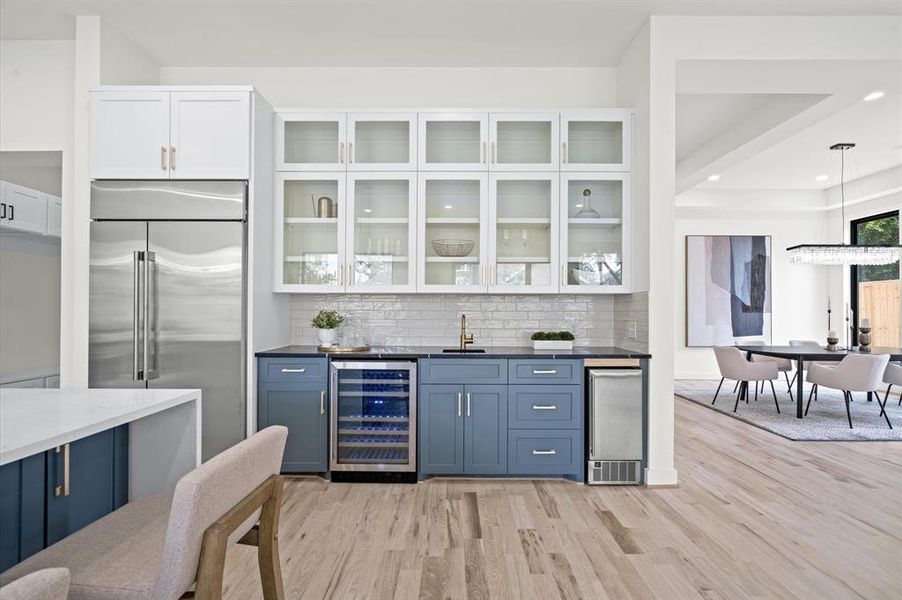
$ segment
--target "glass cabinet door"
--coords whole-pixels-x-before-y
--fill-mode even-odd
[[[348,173],[348,213],[353,216],[348,221],[348,292],[381,291],[410,292],[415,291],[416,279],[412,260],[415,255],[416,175],[412,173]]]
[[[490,114],[489,169],[496,171],[558,171],[558,163],[559,113]]]
[[[561,175],[561,240],[562,272],[561,291],[580,292],[629,291],[630,227],[630,178],[628,174],[581,173]]]
[[[281,227],[277,227],[276,249],[281,252],[281,270],[276,280],[281,282],[276,291],[341,291],[346,282],[344,266],[345,214],[345,175],[334,173],[284,173],[277,176],[277,222],[281,221]]]
[[[419,204],[420,208],[418,250],[418,289],[442,292],[478,292],[486,290],[486,280],[484,250],[487,245],[487,230],[481,225],[487,221],[487,175],[476,173],[420,173],[419,178]]]
[[[489,202],[491,229],[489,235],[492,252],[490,260],[489,291],[519,293],[556,292],[558,288],[557,258],[558,250],[558,175],[549,173],[511,173],[507,174],[491,174],[490,179],[490,198]]]
[[[320,171],[345,170],[347,158],[346,137],[346,115],[342,113],[328,114],[279,114],[276,127],[277,147],[277,170],[282,171],[300,170],[305,171]]]
[[[446,171],[479,171],[488,169],[488,115],[484,113],[420,113],[419,118],[419,170]]]
[[[561,114],[561,171],[630,171],[632,115],[627,110],[611,110],[609,111],[594,111],[590,113],[566,112]]]
[[[384,113],[362,114],[348,114],[348,134],[347,161],[349,170],[373,171],[394,170],[416,170],[417,118],[416,113]]]

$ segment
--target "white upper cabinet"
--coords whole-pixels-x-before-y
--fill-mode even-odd
[[[249,175],[250,153],[250,98],[247,92],[172,92],[170,99],[170,144],[169,167],[172,178],[185,179],[247,179]]]
[[[343,113],[286,113],[276,115],[276,136],[277,170],[282,171],[346,171],[347,152],[346,143],[346,129],[347,115]]]
[[[347,168],[352,171],[415,171],[417,167],[417,113],[352,113],[347,116]]]
[[[557,173],[540,173],[492,173],[489,182],[489,266],[488,283],[490,292],[509,293],[553,293],[558,291],[558,226],[559,218],[558,197],[559,177]]]
[[[131,91],[125,92],[97,91],[91,93],[90,129],[91,133],[91,176],[96,179],[169,179],[168,158],[170,136],[169,126],[170,92],[152,91]]]
[[[275,245],[276,291],[297,292],[344,292],[346,281],[346,267],[345,239],[347,212],[345,189],[345,173],[328,172],[281,173],[276,176],[276,218]]]
[[[94,179],[248,179],[250,171],[250,93],[222,91],[95,91],[91,93],[91,172]]]
[[[414,263],[416,255],[416,202],[417,180],[415,173],[364,172],[347,174],[347,220],[346,243],[348,262],[346,269],[346,289],[350,292],[413,292],[417,289]]]
[[[560,226],[561,279],[560,291],[570,293],[629,292],[632,254],[632,221],[630,175],[623,173],[569,173],[561,175]]]
[[[26,187],[7,182],[2,182],[2,190],[0,190],[0,225],[7,228],[40,234],[46,234],[47,216],[47,205],[46,194]]]
[[[487,189],[488,177],[486,173],[462,173],[434,172],[419,174],[419,220],[417,245],[418,251],[418,290],[433,292],[486,292],[488,284],[488,194]]]
[[[577,111],[561,113],[561,171],[611,171],[620,172],[631,171],[632,112],[624,109],[611,109],[609,110]]]
[[[488,151],[489,169],[493,171],[559,171],[559,113],[493,113],[489,115],[490,137]]]
[[[47,210],[46,233],[47,236],[61,237],[62,203],[61,198],[47,194]]]
[[[420,113],[418,127],[419,133],[419,171],[484,171],[488,169],[489,156],[488,113]]]

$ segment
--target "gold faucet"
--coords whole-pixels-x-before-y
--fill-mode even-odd
[[[473,334],[466,334],[466,318],[463,313],[461,316],[460,351],[465,351],[468,344],[474,343],[474,338]]]

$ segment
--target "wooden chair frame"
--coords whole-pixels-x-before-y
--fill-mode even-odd
[[[258,547],[258,561],[265,600],[285,600],[278,547],[278,531],[283,483],[282,476],[273,475],[205,530],[197,572],[195,591],[184,594],[182,598],[193,598],[197,600],[221,600],[225,561],[229,536],[239,527],[258,509],[262,508],[259,522],[237,542]]]

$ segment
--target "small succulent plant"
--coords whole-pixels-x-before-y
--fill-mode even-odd
[[[345,317],[333,310],[320,310],[312,321],[312,327],[319,329],[335,329],[344,322]]]

